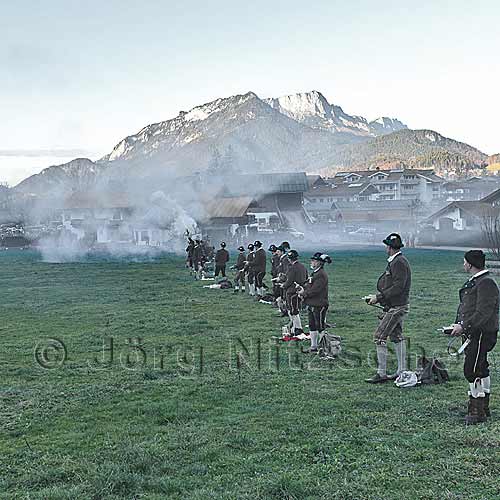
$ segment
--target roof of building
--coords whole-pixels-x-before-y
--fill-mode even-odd
[[[391,170],[370,170],[348,171],[338,172],[333,179],[341,179],[349,177],[349,175],[355,175],[361,178],[372,178],[377,175],[381,174],[385,177],[387,181],[396,181],[401,179],[405,175],[416,175],[424,178],[430,182],[443,182],[444,179],[436,175],[432,169],[395,169]]]
[[[261,174],[235,175],[222,177],[218,180],[222,185],[226,186],[228,192],[234,196],[256,196],[261,194],[290,193],[302,193],[307,191],[309,187],[307,178],[304,172],[298,173],[281,173]]]
[[[318,188],[315,186],[328,186],[327,182],[322,176],[318,175],[306,175],[309,189]]]
[[[428,217],[427,220],[434,220],[444,215],[452,210],[460,209],[475,217],[481,217],[483,216],[492,210],[492,206],[490,204],[479,201],[454,201]]]
[[[121,208],[130,208],[135,205],[126,193],[118,192],[75,192],[63,201],[63,209],[87,209],[106,208],[110,209]]]
[[[372,184],[368,182],[362,183],[355,183],[339,185],[334,188],[333,193],[334,197],[344,197],[364,195],[367,196],[372,194],[379,193],[379,190]]]
[[[309,212],[313,212],[319,211],[323,212],[328,212],[337,210],[336,202],[322,202],[317,199],[312,198],[316,201],[312,201],[309,199],[304,199],[304,209]]]
[[[209,218],[240,218],[246,216],[248,210],[254,199],[251,197],[242,196],[244,197],[231,197],[219,198],[210,202],[206,206],[206,211]]]
[[[492,192],[480,200],[481,202],[491,204],[489,203],[494,203],[500,201],[500,189],[496,189],[496,190]]]

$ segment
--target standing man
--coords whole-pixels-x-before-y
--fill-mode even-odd
[[[204,262],[203,263],[204,258],[203,249],[201,244],[201,240],[197,239],[196,238],[195,243],[193,250],[193,264],[195,272],[195,279],[201,279],[202,275]]]
[[[245,292],[245,264],[246,260],[245,249],[242,245],[238,249],[239,253],[237,259],[237,261],[234,267],[236,271],[235,280],[235,286],[234,293],[238,293],[238,292],[241,287],[241,292]]]
[[[188,245],[186,249],[187,257],[187,267],[192,270],[193,268],[193,253],[195,245],[195,243],[192,238],[188,235]]]
[[[278,254],[276,245],[272,244],[269,247],[268,251],[271,252],[271,272],[272,290],[272,294],[274,298],[274,302],[276,303],[277,296],[276,293],[277,285],[275,279],[278,275],[278,270],[280,258]]]
[[[383,308],[383,313],[380,317],[380,322],[374,334],[377,356],[377,373],[371,378],[365,380],[370,383],[380,383],[395,379],[402,371],[406,370],[406,345],[402,331],[404,318],[409,313],[409,296],[411,285],[411,269],[408,261],[400,251],[404,246],[399,234],[393,233],[383,240],[388,257],[388,263],[385,271],[380,277],[377,283],[378,294],[369,296],[368,303],[372,305],[380,304]],[[387,376],[387,359],[388,355],[387,342],[389,338],[395,345],[398,366],[396,375]]]
[[[490,415],[489,403],[490,397],[490,376],[487,355],[496,345],[499,326],[499,290],[495,281],[491,276],[489,270],[485,269],[485,254],[480,250],[472,250],[465,253],[463,266],[466,272],[472,275],[459,291],[460,304],[458,308],[456,322],[453,326],[452,335],[457,336],[462,335],[464,339],[470,339],[470,344],[465,348],[464,375],[469,383],[469,398],[468,413],[465,418],[466,424],[474,424],[485,422]]]
[[[255,290],[254,271],[250,264],[254,261],[254,246],[251,242],[247,247],[248,250],[247,259],[245,263],[246,276],[248,285],[248,292],[250,296],[255,296]]]
[[[265,250],[262,246],[262,242],[257,239],[254,243],[255,252],[253,260],[249,263],[249,267],[253,269],[255,284],[254,283],[256,298],[258,300],[264,296],[265,292],[263,284],[263,280],[266,273],[266,263],[267,259]]]
[[[325,329],[326,314],[329,306],[328,293],[328,276],[323,266],[332,262],[331,258],[326,254],[318,252],[312,256],[310,265],[312,273],[303,288],[299,291],[298,295],[304,302],[307,307],[311,342],[310,353],[314,353],[318,351],[318,337]]]
[[[304,265],[298,261],[299,255],[296,250],[290,250],[287,255],[290,261],[290,265],[286,275],[286,281],[281,285],[285,291],[287,306],[291,324],[291,332],[292,336],[299,335],[303,332],[300,315],[301,301],[298,292],[308,279],[308,274]]]
[[[291,264],[289,259],[285,250],[282,246],[278,246],[275,254],[279,257],[279,261],[277,271],[277,276],[272,279],[275,288],[273,289],[278,307],[280,311],[281,317],[287,317],[288,315],[286,303],[286,298],[285,291],[281,285],[286,281],[286,275]]]
[[[215,277],[216,279],[221,272],[222,277],[226,277],[226,265],[230,258],[229,253],[226,249],[226,243],[221,241],[220,246],[221,248],[216,252],[215,257]]]

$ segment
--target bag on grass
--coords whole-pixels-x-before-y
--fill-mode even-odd
[[[219,282],[221,290],[222,289],[228,289],[233,288],[233,285],[231,281],[227,279],[225,279]]]
[[[340,354],[341,350],[341,337],[325,332],[319,333],[318,352],[320,357],[327,358],[332,358],[336,357]]]
[[[444,365],[436,358],[427,358],[424,355],[417,360],[417,366],[416,373],[420,384],[439,384],[449,381],[449,375]]]

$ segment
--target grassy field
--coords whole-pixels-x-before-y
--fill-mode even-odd
[[[435,330],[454,319],[458,288],[464,281],[460,253],[408,250],[414,273],[412,308],[406,327],[413,361],[422,349],[444,358],[453,380],[446,385],[399,389],[392,385],[370,386],[362,380],[374,372],[372,332],[376,324],[375,312],[359,299],[371,291],[385,264],[384,251],[333,252],[334,263],[329,269],[332,307],[328,317],[344,340],[344,353],[335,363],[313,361],[295,345],[277,346],[271,337],[279,334],[282,322],[273,309],[230,291],[206,290],[189,276],[181,259],[168,257],[151,262],[104,261],[69,264],[45,264],[34,253],[0,253],[0,498],[61,499],[147,498],[152,499],[465,499],[499,499],[500,402],[492,397],[494,418],[487,425],[465,428],[462,423],[466,398],[460,363],[444,355],[446,342]],[[499,379],[498,362],[492,375]]]

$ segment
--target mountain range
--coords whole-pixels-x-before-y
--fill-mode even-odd
[[[332,104],[317,90],[278,98],[261,99],[254,92],[219,99],[180,113],[175,118],[149,125],[120,141],[111,152],[96,162],[85,159],[77,159],[63,165],[50,167],[23,181],[14,188],[17,192],[42,196],[85,189],[100,179],[112,180],[160,175],[177,176],[206,171],[231,172],[265,172],[296,171],[317,172],[323,169],[366,167],[371,168],[400,163],[410,166],[430,166],[439,168],[441,164],[446,165],[446,173],[453,173],[455,166],[463,173],[469,169],[482,168],[487,162],[487,155],[469,145],[447,138],[431,130],[411,130],[398,119],[383,117],[370,121],[361,116],[348,115],[340,106]]]

